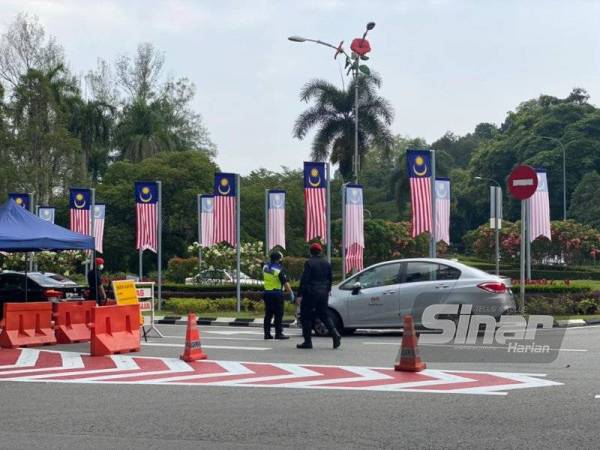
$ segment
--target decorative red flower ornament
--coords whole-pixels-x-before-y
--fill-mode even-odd
[[[371,51],[371,48],[369,42],[365,39],[357,38],[352,41],[351,46],[350,45],[351,50],[360,56],[364,56]]]

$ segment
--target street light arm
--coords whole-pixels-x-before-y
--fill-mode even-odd
[[[499,182],[491,178],[486,177],[476,176],[475,179],[480,180],[485,180],[490,181],[494,183],[500,188],[501,186]]]

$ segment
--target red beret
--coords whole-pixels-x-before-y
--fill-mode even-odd
[[[309,248],[311,249],[309,250],[320,252],[322,251],[322,247],[320,243],[316,242],[314,243],[312,243]]]
[[[104,259],[100,257],[97,257],[95,261],[96,265],[103,265],[104,263]]]

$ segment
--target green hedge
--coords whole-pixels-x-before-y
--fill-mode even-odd
[[[559,270],[539,270],[532,267],[532,277],[536,279],[561,280],[600,280],[600,272],[592,271]],[[520,269],[510,269],[508,270],[501,270],[500,274],[517,280],[520,276]],[[485,270],[491,274],[494,270]]]
[[[565,315],[594,314],[600,311],[600,299],[592,297],[587,297],[577,300],[568,296],[555,298],[534,297],[526,300],[525,311],[528,314]]]
[[[202,314],[225,313],[236,313],[237,302],[235,298],[215,299],[192,298],[194,299],[171,298],[165,302],[165,309],[172,312],[184,315],[190,313]],[[247,299],[243,299],[241,303],[241,311],[253,313],[264,313],[264,302]],[[296,311],[296,306],[288,302],[284,302],[284,313],[288,315],[294,315]]]
[[[574,294],[589,293],[593,290],[589,287],[585,286],[576,286],[554,285],[526,285],[525,288],[526,293],[532,293],[565,294]],[[511,288],[515,293],[519,291],[521,285],[517,284],[513,284]]]
[[[206,286],[178,284],[163,284],[163,291],[176,292],[194,292],[198,293],[209,292],[228,292],[235,291],[236,287],[236,284],[214,285]],[[241,286],[242,291],[251,292],[262,292],[263,290],[262,286]],[[295,291],[299,286],[299,282],[292,281],[290,284]]]

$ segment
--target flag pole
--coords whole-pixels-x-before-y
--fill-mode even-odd
[[[162,186],[161,181],[156,181],[158,194],[157,219],[158,224],[157,229],[157,235],[158,233],[157,242],[158,246],[157,261],[158,280],[157,286],[158,304],[159,310],[162,310],[162,243]]]
[[[332,238],[331,233],[331,205],[330,170],[330,163],[325,163],[326,167],[326,179],[327,177],[326,194],[327,198],[326,200],[327,204],[326,206],[327,240],[326,244],[327,248],[327,260],[331,265],[331,242]]]
[[[527,272],[526,273],[527,281],[531,281],[531,208],[530,199],[525,200],[526,204],[526,211],[527,223],[526,230],[527,228],[526,235],[526,268]]]
[[[240,240],[241,232],[240,227],[241,223],[240,216],[240,178],[239,174],[235,174],[236,184],[236,268],[237,272],[236,281],[236,290],[237,310],[238,314],[241,310],[241,250],[241,244]]]
[[[39,204],[36,204],[35,207],[35,214],[39,219]],[[35,261],[34,268],[37,273],[38,270],[38,265],[37,258]]]
[[[346,264],[346,219],[347,221],[346,212],[346,192],[347,182],[342,185],[342,247],[342,279],[345,280],[347,271]]]
[[[268,257],[269,252],[270,248],[269,239],[269,222],[268,218],[269,210],[269,190],[265,188],[265,231],[264,252],[266,257]]]
[[[33,212],[34,208],[34,194],[32,193],[28,193],[29,197],[29,208],[28,208],[30,212]],[[34,259],[35,255],[32,251],[29,256],[30,256],[29,261],[29,271],[33,273],[34,263]],[[36,214],[37,217],[37,206],[35,206]]]
[[[436,171],[435,150],[430,148],[431,162],[431,221],[430,244],[430,258],[436,258],[436,238],[437,240],[436,231],[436,193],[435,189],[436,175]]]
[[[202,222],[201,224],[202,218],[202,201],[201,194],[197,194],[197,209],[198,231],[198,274],[201,270],[202,254]]]

